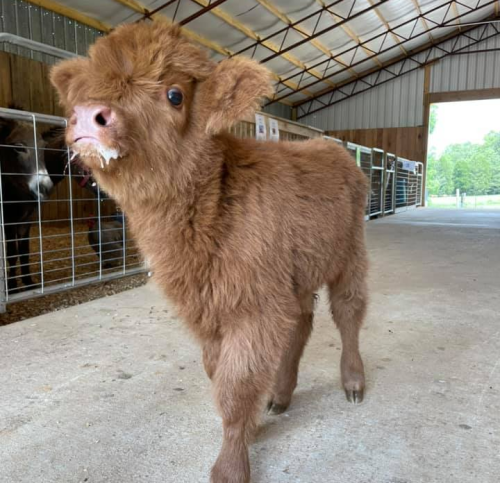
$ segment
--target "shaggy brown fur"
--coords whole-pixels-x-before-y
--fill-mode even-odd
[[[328,286],[334,319],[340,331],[343,345],[341,364],[342,381],[349,400],[361,401],[364,387],[363,365],[358,348],[358,336],[367,305],[365,279],[367,264],[364,242],[364,213],[367,188],[365,178],[346,151],[331,142],[319,139],[298,143],[276,143],[237,139],[223,131],[257,107],[260,96],[271,94],[270,75],[265,68],[246,58],[233,58],[214,65],[175,28],[156,22],[122,26],[90,48],[90,58],[64,61],[53,69],[51,78],[71,119],[66,138],[87,165],[105,191],[114,196],[128,217],[137,243],[151,264],[155,278],[202,345],[205,369],[213,382],[216,400],[223,419],[224,441],[211,478],[214,483],[247,483],[250,479],[248,446],[264,397],[268,396],[270,412],[279,413],[288,407],[296,384],[299,361],[312,329],[313,295],[323,284]],[[104,106],[110,121],[104,126],[101,118],[97,138],[88,143],[76,135],[81,118],[79,106]],[[98,148],[112,148],[121,156],[102,168]],[[182,92],[185,100],[177,107],[168,102],[167,93],[173,86]]]

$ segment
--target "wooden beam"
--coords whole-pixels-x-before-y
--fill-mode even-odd
[[[111,0],[122,5],[143,15],[145,15],[148,13],[148,9],[146,7],[135,0]]]
[[[104,32],[109,32],[112,27],[108,24],[102,22],[96,19],[86,15],[74,9],[65,6],[52,0],[26,0],[30,3],[54,12],[72,19],[88,26]]]
[[[418,0],[412,0],[413,3],[419,15],[422,15],[422,11],[418,2]],[[421,20],[422,24],[427,31],[429,30],[429,26],[425,18],[421,16]],[[428,36],[430,41],[433,43],[434,41],[434,39],[431,33],[429,32],[428,31]]]
[[[455,0],[452,4],[452,6],[454,13],[455,17],[458,17],[460,16],[456,2]],[[458,26],[459,31],[462,31],[460,19],[458,18],[457,18],[456,22]]]
[[[254,31],[230,15],[219,7],[216,7],[209,12],[216,16],[232,27],[238,30],[248,37],[256,41],[260,41],[261,39],[259,35]],[[292,54],[288,53],[281,54],[281,57],[302,70],[307,69],[306,64]],[[280,47],[272,42],[268,41],[263,41],[261,44],[277,54],[280,50]],[[191,0],[200,6],[205,7],[210,4],[210,0]],[[313,69],[307,71],[318,79],[322,79],[322,74]],[[336,85],[330,80],[324,80],[324,83],[332,87]]]
[[[489,88],[487,89],[460,91],[428,93],[429,104],[435,103],[446,102],[472,101],[481,100],[500,99],[500,88]]]
[[[360,44],[361,40],[347,25],[343,24],[340,28],[353,40],[358,44]],[[342,19],[331,12],[329,10],[328,13],[335,22],[341,21]],[[368,56],[372,56],[374,52],[370,51],[369,49],[362,45],[361,48]],[[375,57],[371,60],[374,62],[381,68],[382,64],[378,58]],[[316,0],[317,3],[323,7],[327,6],[323,0]],[[355,73],[355,78],[359,74]],[[354,71],[351,68],[350,71]]]
[[[422,206],[425,207],[425,193],[427,170],[428,142],[429,132],[430,110],[431,101],[430,100],[430,91],[431,77],[432,65],[426,65],[424,69],[423,115],[423,137],[422,141],[423,145],[423,152],[424,176],[422,182]]]
[[[278,18],[284,23],[288,25],[292,24],[293,20],[291,19],[285,14],[275,6],[267,0],[255,0],[271,13]],[[330,58],[336,54],[317,39],[312,39],[309,43],[329,58]],[[299,25],[296,25],[292,28],[305,38],[311,37],[311,33],[304,28]],[[341,57],[337,56],[340,59],[335,61],[335,62],[339,63],[345,67],[348,65]],[[348,71],[353,75],[358,75],[353,69],[349,68]]]
[[[390,30],[391,27],[389,25],[387,21],[384,17],[379,11],[378,8],[375,8],[374,11],[377,16],[382,23],[383,23],[387,30]],[[393,38],[404,55],[408,55],[406,49],[399,43],[401,42],[398,36],[391,31],[391,37]],[[369,4],[373,6],[373,0],[368,0]]]

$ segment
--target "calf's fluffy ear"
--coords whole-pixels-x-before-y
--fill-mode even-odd
[[[230,127],[259,108],[262,96],[270,97],[273,93],[271,74],[269,70],[253,60],[243,57],[234,57],[220,62],[209,76],[200,86],[197,103],[203,123],[205,124],[207,133],[214,134]]]
[[[82,66],[82,59],[71,59],[69,60],[65,60],[55,65],[50,72],[50,81],[58,93],[61,104],[66,104],[71,85],[71,82],[75,74],[81,70]]]

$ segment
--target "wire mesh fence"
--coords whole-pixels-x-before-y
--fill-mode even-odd
[[[5,304],[142,271],[144,266],[134,242],[130,236],[126,219],[112,200],[100,189],[89,174],[70,161],[69,153],[64,141],[64,130],[66,123],[64,118],[0,108],[0,220],[1,224],[0,237],[0,310],[5,308]]]

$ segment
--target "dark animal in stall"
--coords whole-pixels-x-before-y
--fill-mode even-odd
[[[88,240],[90,245],[101,260],[103,268],[113,268],[123,264],[123,247],[124,243],[123,234],[123,223],[115,219],[104,221],[99,222],[97,218],[90,218],[87,222],[89,228],[88,235]],[[101,256],[101,247],[102,249],[102,259]]]
[[[38,208],[38,201],[42,202],[48,199],[57,184],[64,180],[68,172],[68,157],[65,140],[65,128],[52,127],[41,134],[37,131],[38,173],[34,139],[34,132],[32,123],[0,118],[0,155],[2,179],[3,218],[6,241],[8,270],[8,291],[13,292],[18,289],[17,263],[20,263],[22,284],[29,288],[37,288],[31,275],[30,264],[30,234],[34,216]],[[77,164],[73,168],[74,177],[80,180],[80,184],[96,194],[97,190],[89,171]],[[11,105],[10,109],[23,110],[19,107]]]
[[[38,161],[35,147],[35,135],[32,124],[25,122],[0,118],[0,153],[3,218],[8,268],[8,290],[13,291],[18,287],[16,272],[17,262],[20,261],[21,279],[25,286],[34,288],[35,284],[31,276],[29,258],[30,231],[33,213],[38,209],[39,204],[48,198],[54,186],[46,167],[43,148],[45,143],[41,135],[36,132],[36,139],[38,148]]]
[[[203,52],[183,37],[179,28],[156,22],[121,26],[92,45],[88,57],[64,61],[52,70],[51,79],[70,118],[66,139],[105,190],[119,202],[139,247],[151,264],[155,280],[176,305],[180,314],[202,345],[205,370],[213,382],[215,398],[223,420],[223,445],[211,474],[212,483],[247,483],[251,480],[248,447],[266,396],[270,412],[278,414],[287,409],[297,382],[298,364],[312,329],[314,294],[323,284],[328,287],[332,313],[342,337],[341,376],[348,400],[358,402],[362,399],[366,380],[357,342],[367,303],[364,221],[367,180],[346,150],[327,140],[273,143],[238,139],[226,132],[229,127],[254,111],[261,96],[272,94],[270,72],[248,58],[234,57],[214,65]]]

